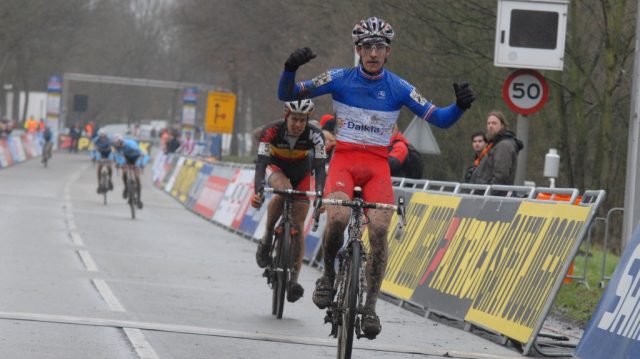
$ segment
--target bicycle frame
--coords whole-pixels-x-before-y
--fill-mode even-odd
[[[294,258],[291,254],[291,236],[294,236],[291,211],[292,212],[294,200],[293,195],[315,196],[315,192],[310,192],[298,191],[291,189],[280,190],[271,188],[265,188],[264,191],[285,196],[282,216],[276,225],[274,229],[275,238],[272,242],[270,252],[271,257],[275,259],[265,270],[263,276],[267,277],[268,283],[273,290],[272,314],[281,320],[284,306],[285,294],[291,275],[294,270]]]
[[[125,164],[124,168],[127,178],[126,182],[128,194],[128,201],[130,206],[132,218],[135,219],[135,207],[137,204],[137,186],[135,170],[135,165]]]
[[[332,327],[330,335],[338,338],[338,358],[350,358],[352,349],[353,333],[360,339],[364,335],[361,329],[361,320],[364,309],[364,294],[366,290],[366,268],[367,254],[361,238],[362,234],[362,226],[368,224],[369,220],[364,211],[365,208],[380,209],[391,209],[396,211],[401,218],[397,228],[399,233],[405,223],[404,212],[404,197],[399,197],[397,205],[378,203],[367,203],[362,199],[360,187],[355,187],[354,192],[354,200],[323,199],[316,205],[314,231],[317,227],[317,222],[319,218],[319,208],[321,204],[338,205],[351,208],[350,219],[348,227],[348,237],[342,249],[338,252],[339,268],[334,287],[335,295],[334,300],[328,308],[324,323],[331,323]],[[353,289],[355,277],[357,288]],[[352,272],[358,270],[357,275]]]
[[[109,167],[111,162],[109,159],[98,159],[97,163],[100,169],[99,186],[103,190],[102,195],[103,193],[103,202],[106,206],[107,202],[108,180]]]

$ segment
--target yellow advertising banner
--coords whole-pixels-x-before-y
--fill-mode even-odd
[[[233,131],[234,119],[236,107],[236,95],[231,93],[219,92],[208,92],[207,108],[205,118],[205,132],[212,133],[226,133],[231,134]]]
[[[392,239],[393,231],[389,230],[389,251],[387,267],[382,286],[382,290],[403,299],[407,300],[411,298],[423,275],[426,267],[437,253],[439,248],[440,239],[445,236],[451,220],[461,200],[459,197],[426,193],[415,193],[411,198],[407,206],[406,217],[406,227],[400,241]],[[395,215],[389,228],[395,228],[397,224],[397,217]]]
[[[473,303],[464,320],[482,325],[524,343],[531,339],[536,324],[541,320],[540,316],[544,313],[543,309],[552,294],[554,283],[565,274],[561,270],[562,266],[570,257],[570,250],[578,239],[591,208],[566,204],[548,205],[544,203],[522,202],[508,230],[501,235],[491,238],[495,249],[489,256],[501,256],[503,260],[491,262],[481,268],[482,275],[474,294]]]

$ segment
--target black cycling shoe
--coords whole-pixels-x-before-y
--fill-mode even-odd
[[[123,191],[122,195],[123,199],[127,199],[128,195],[126,187],[123,190]]]
[[[303,295],[304,291],[303,287],[298,283],[290,283],[289,287],[287,291],[287,301],[291,302],[295,302],[300,299]]]
[[[257,248],[256,255],[256,261],[258,265],[260,268],[264,268],[271,264],[271,257],[269,252],[270,246],[271,245],[265,244],[261,241],[260,241]]]
[[[326,275],[324,275],[317,280],[315,289],[313,295],[312,299],[315,305],[320,309],[324,309],[328,307],[331,303],[333,299],[334,293],[333,285],[334,283],[334,278]]]
[[[101,194],[102,193],[102,189],[101,186],[98,186],[97,190],[96,190],[98,194]]]
[[[379,317],[376,314],[374,310],[369,308],[365,307],[362,317],[362,325],[361,327],[364,335],[367,339],[374,340],[381,331],[381,325]]]
[[[140,199],[139,201],[138,199],[137,204],[138,209],[141,209],[139,210],[143,209],[143,203]]]
[[[108,185],[108,190],[110,191],[114,189],[113,182],[112,184],[111,180],[109,180]]]

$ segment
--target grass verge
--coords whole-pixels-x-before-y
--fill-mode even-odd
[[[601,280],[602,270],[602,262],[604,253],[601,248],[591,247],[588,256],[585,256],[586,248],[584,244],[574,262],[574,276],[582,276],[585,272],[585,259],[586,261],[586,282],[588,286],[579,280],[574,279],[569,283],[564,283],[555,299],[554,303],[551,310],[551,314],[563,320],[574,324],[582,328],[585,328],[597,306],[606,288],[601,288],[599,284]],[[620,258],[614,254],[608,253],[606,260],[606,265],[605,276],[611,276]],[[608,284],[608,280],[603,283]]]

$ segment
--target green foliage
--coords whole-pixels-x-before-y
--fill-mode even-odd
[[[600,288],[599,283],[601,279],[603,252],[598,248],[591,248],[589,257],[581,256],[577,256],[574,262],[574,276],[581,276],[585,273],[584,268],[585,258],[587,262],[587,279],[588,287],[574,279],[572,282],[563,284],[554,302],[552,309],[552,314],[584,328],[587,324],[596,308],[606,288]],[[620,259],[620,258],[608,252],[607,256],[605,273],[608,277],[612,275]]]

